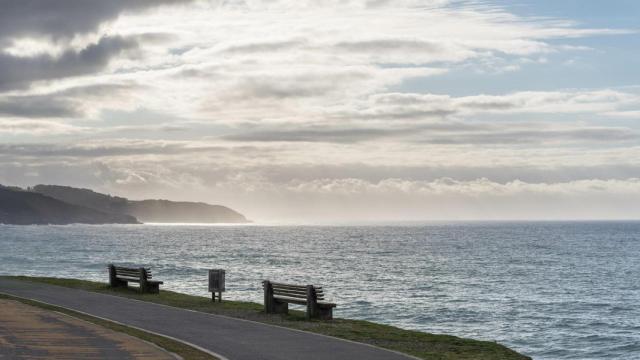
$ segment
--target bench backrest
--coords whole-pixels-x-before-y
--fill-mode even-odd
[[[116,276],[121,276],[139,278],[141,274],[141,269],[143,269],[144,277],[147,279],[152,279],[152,274],[149,268],[131,268],[114,266]]]
[[[263,281],[263,288],[267,282],[270,284],[273,290],[273,295],[276,297],[285,297],[308,301],[307,297],[307,293],[308,285],[298,285],[279,283],[267,281]],[[316,300],[324,300],[324,296],[322,288],[316,286],[310,285],[316,296]]]

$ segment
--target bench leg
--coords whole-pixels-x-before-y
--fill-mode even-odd
[[[150,285],[148,282],[146,287],[148,293],[157,294],[159,293],[159,286],[160,284],[155,283],[151,283]]]
[[[159,285],[161,284],[156,283],[152,283],[144,282],[144,281],[140,283],[140,291],[141,293],[145,293],[158,294],[159,292]]]
[[[128,282],[117,278],[115,266],[111,263],[108,268],[109,270],[109,283],[111,287],[125,287],[125,289],[128,285]]]
[[[282,314],[288,314],[288,303],[284,302],[274,301],[273,306],[273,313]]]
[[[333,318],[332,311],[333,313],[333,308],[331,307],[324,308],[320,307],[317,310],[317,312],[319,319],[324,320],[332,320]]]

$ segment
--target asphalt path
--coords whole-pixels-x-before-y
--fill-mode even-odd
[[[191,344],[208,351],[223,359],[234,360],[290,360],[294,359],[317,360],[352,360],[356,359],[379,360],[405,360],[414,358],[394,352],[367,345],[316,334],[250,321],[192,311],[156,304],[115,296],[39,283],[0,278],[0,293],[26,298],[82,312],[166,336]]]
[[[0,359],[26,360],[41,359],[121,360],[175,360],[179,358],[158,347],[134,337],[121,333],[60,313],[26,305],[15,300],[0,299]]]

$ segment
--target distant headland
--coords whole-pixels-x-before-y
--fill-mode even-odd
[[[137,201],[95,192],[89,189],[76,188],[67,186],[49,185],[38,185],[24,189],[17,187],[8,187],[0,185],[0,223],[21,225],[38,224],[70,224],[74,223],[97,224],[138,224],[142,222],[171,223],[245,223],[249,222],[243,215],[225,206],[208,204],[199,202],[178,202],[166,200],[143,200]]]

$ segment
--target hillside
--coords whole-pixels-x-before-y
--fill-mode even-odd
[[[138,223],[135,217],[129,215],[104,212],[89,208],[71,204],[37,193],[25,191],[17,188],[9,188],[0,186],[0,223],[21,225],[38,224],[68,224],[75,223],[98,224],[118,223],[129,224],[134,224]]]
[[[37,185],[29,190],[72,204],[82,206],[105,212],[116,214],[125,214],[133,216],[143,222],[176,223],[247,223],[247,219],[241,214],[225,206],[208,204],[199,202],[177,202],[166,200],[146,200],[136,201],[95,192],[88,189],[82,189],[65,186],[49,185]]]

